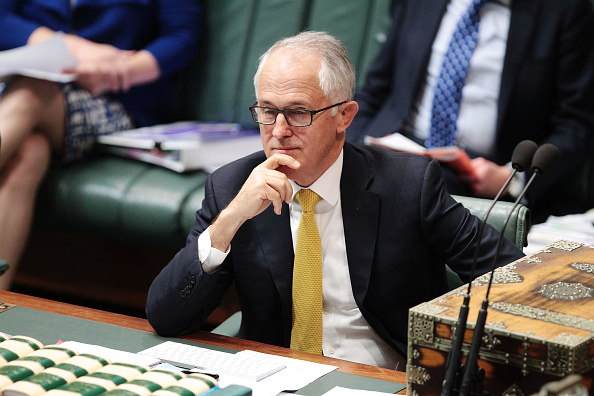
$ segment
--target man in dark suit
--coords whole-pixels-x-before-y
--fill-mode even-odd
[[[208,177],[205,197],[185,246],[155,279],[149,291],[146,310],[148,320],[160,335],[178,335],[198,330],[220,301],[227,288],[235,281],[243,313],[240,337],[281,346],[294,347],[292,336],[295,282],[293,274],[297,229],[303,208],[294,197],[300,190],[309,189],[322,197],[315,207],[315,218],[321,241],[321,265],[323,290],[323,311],[319,313],[323,336],[316,353],[379,366],[404,369],[403,358],[406,352],[408,308],[447,292],[446,262],[466,281],[470,275],[480,222],[445,191],[439,165],[429,158],[345,143],[343,134],[357,112],[358,104],[351,100],[355,84],[354,70],[341,43],[325,33],[307,32],[278,42],[264,55],[254,81],[258,102],[251,108],[255,121],[259,123],[264,150],[220,168]],[[476,275],[491,269],[499,232],[486,226]],[[498,266],[523,257],[522,251],[505,239]]]
[[[561,150],[561,164],[545,178],[537,179],[528,193],[528,204],[536,221],[544,221],[548,214],[563,214],[587,210],[565,194],[562,187],[583,166],[594,139],[594,17],[590,0],[502,0],[486,2],[482,7],[477,44],[471,59],[458,119],[458,144],[469,152],[479,176],[467,184],[447,182],[450,192],[492,198],[512,170],[504,165],[509,162],[514,148],[521,140],[530,139],[539,144],[552,143]],[[354,97],[361,107],[346,135],[347,141],[361,142],[366,135],[378,137],[398,131],[424,144],[428,134],[434,88],[443,56],[462,11],[468,7],[470,0],[394,0],[391,9],[393,22],[386,41],[368,71],[365,83]]]

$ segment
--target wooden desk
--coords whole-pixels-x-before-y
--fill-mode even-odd
[[[406,385],[406,378],[405,373],[361,364],[353,363],[348,361],[321,356],[256,342],[204,332],[197,332],[179,338],[219,347],[237,350],[248,349],[261,352],[319,363],[337,366],[337,371]],[[59,302],[0,290],[0,302],[38,310],[92,321],[150,333],[155,333],[147,320]],[[407,394],[404,390],[397,394]]]

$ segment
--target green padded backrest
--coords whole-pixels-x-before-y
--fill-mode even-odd
[[[207,0],[203,2],[205,14],[202,41],[198,54],[189,67],[180,77],[178,84],[179,92],[177,100],[178,118],[211,121],[240,122],[250,127],[254,126],[247,107],[253,103],[253,86],[252,81],[259,55],[280,37],[297,33],[302,25],[307,3],[305,0],[243,0],[229,1]]]
[[[178,84],[177,115],[179,119],[190,120],[238,122],[247,127],[255,127],[247,108],[255,101],[253,81],[259,57],[276,41],[304,30],[322,30],[334,35],[344,42],[357,71],[358,85],[362,82],[365,71],[380,47],[390,23],[389,6],[390,0],[344,0],[340,2],[329,0],[241,0],[229,1],[205,0],[204,4],[205,12],[202,44],[195,59],[180,76]]]
[[[375,58],[379,51],[381,46],[385,41],[391,22],[390,4],[392,0],[376,0],[371,2],[371,7],[368,16],[368,21],[366,35],[360,52],[357,59],[352,60],[357,68],[358,87],[363,84],[365,75],[370,64]]]
[[[302,30],[307,20],[309,1],[303,0],[259,0],[254,10],[252,17],[249,45],[245,49],[243,64],[243,70],[238,81],[237,99],[237,113],[235,121],[250,127],[256,127],[247,108],[255,102],[255,91],[253,83],[253,78],[256,71],[259,58],[269,47],[281,38],[295,35]]]
[[[204,121],[217,121],[234,122],[236,118],[238,98],[237,93],[239,81],[244,70],[244,53],[251,39],[248,33],[252,22],[252,13],[258,2],[254,0],[229,1],[203,0],[204,12],[202,38],[197,55],[187,69],[180,77],[178,84],[179,94],[177,99],[178,119],[194,119]]]
[[[385,38],[386,33],[391,21],[389,10],[390,0],[373,0],[369,1],[351,0],[343,0],[339,2],[332,0],[313,0],[311,7],[310,16],[307,28],[310,30],[325,31],[339,38],[345,45],[357,73],[357,81],[359,86],[363,81],[365,72],[369,64],[373,60]]]

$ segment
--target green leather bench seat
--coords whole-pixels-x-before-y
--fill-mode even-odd
[[[132,160],[108,156],[100,156],[71,166],[56,169],[51,173],[42,187],[38,204],[37,219],[38,224],[46,226],[56,226],[62,229],[89,235],[145,244],[157,244],[161,247],[176,250],[183,246],[186,235],[193,224],[195,211],[200,207],[204,192],[204,184],[207,174],[201,171],[184,174],[180,174],[158,167]]]

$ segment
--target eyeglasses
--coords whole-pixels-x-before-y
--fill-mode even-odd
[[[294,127],[306,127],[311,125],[313,121],[313,116],[316,114],[334,107],[347,103],[347,101],[344,101],[318,110],[294,109],[285,109],[283,110],[275,108],[262,106],[257,106],[257,102],[249,107],[251,113],[254,121],[259,124],[267,125],[271,125],[275,123],[279,113],[283,114],[288,124]]]

